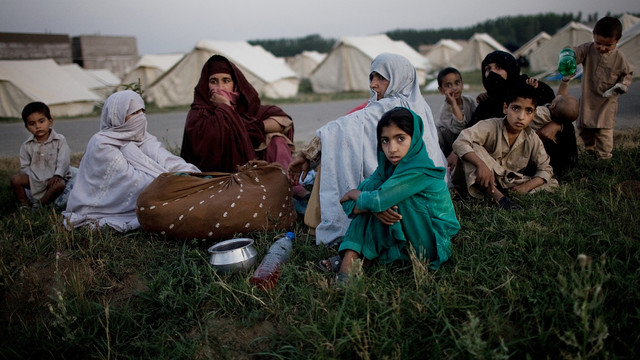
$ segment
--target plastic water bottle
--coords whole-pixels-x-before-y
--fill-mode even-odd
[[[565,48],[560,51],[558,58],[558,70],[561,75],[566,76],[571,76],[575,74],[577,68],[576,59],[576,55],[573,49],[569,48]]]
[[[250,280],[251,283],[263,289],[269,289],[273,287],[277,281],[279,277],[282,265],[288,260],[292,247],[292,242],[295,237],[294,233],[288,231],[285,236],[279,239],[271,245],[267,253],[253,274]]]

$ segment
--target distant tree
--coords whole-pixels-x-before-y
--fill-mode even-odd
[[[333,39],[323,39],[318,33],[300,38],[286,38],[262,40],[249,40],[249,43],[253,45],[259,45],[279,57],[287,57],[294,56],[304,51],[317,51],[323,53],[329,52],[337,40]]]

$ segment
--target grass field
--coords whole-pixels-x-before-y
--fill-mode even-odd
[[[453,198],[462,229],[453,240],[453,257],[436,272],[417,262],[371,266],[343,292],[336,291],[333,276],[318,270],[316,263],[336,251],[317,246],[300,221],[294,230],[296,237],[293,253],[274,289],[266,292],[249,284],[249,274],[218,275],[209,265],[206,249],[212,244],[195,240],[173,241],[141,231],[125,234],[109,231],[63,230],[60,213],[50,208],[34,212],[18,212],[8,185],[9,175],[18,171],[18,159],[0,159],[0,357],[8,359],[258,359],[265,358],[288,359],[417,359],[596,358],[631,359],[640,357],[640,131],[617,133],[615,154],[611,161],[598,161],[582,153],[577,168],[564,176],[557,192],[513,197],[526,208],[524,212],[506,212],[484,202]],[[252,233],[260,256],[281,233]]]

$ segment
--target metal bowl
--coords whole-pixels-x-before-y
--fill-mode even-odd
[[[254,246],[254,240],[249,238],[238,238],[223,241],[212,246],[207,251],[211,253],[210,264],[218,271],[228,273],[242,271],[246,271],[254,265],[257,259],[257,252]]]

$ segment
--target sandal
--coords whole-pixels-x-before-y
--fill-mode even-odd
[[[331,272],[338,273],[340,269],[342,262],[342,257],[339,255],[335,255],[335,256],[322,260],[318,263],[318,265],[322,271],[327,272]]]

